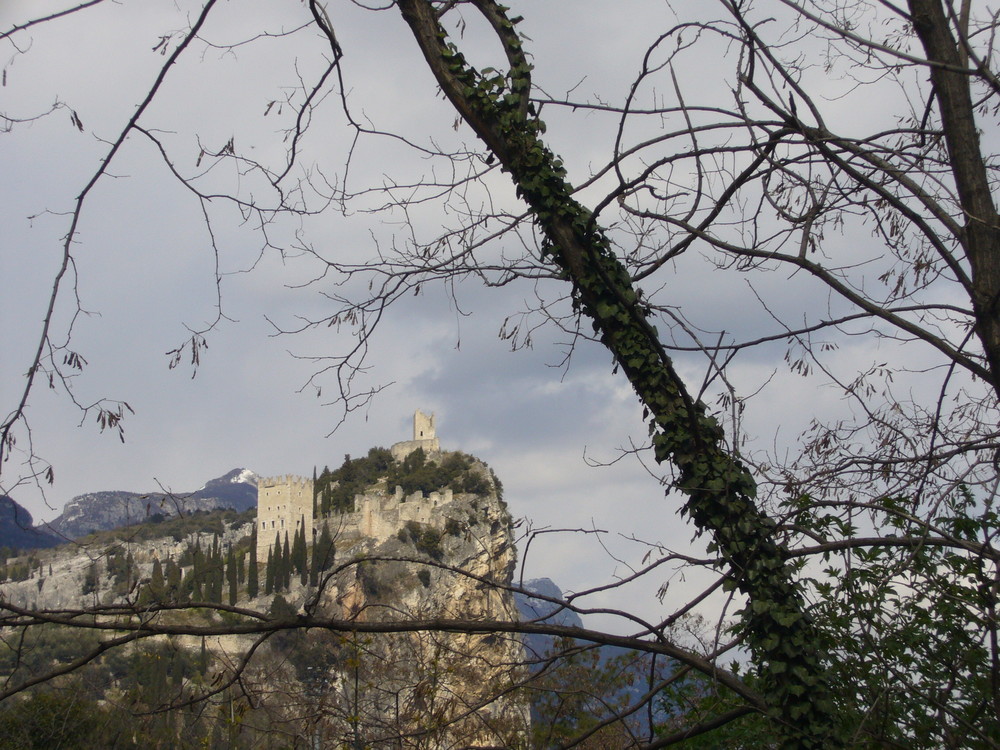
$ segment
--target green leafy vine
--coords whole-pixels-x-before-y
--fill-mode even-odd
[[[756,505],[756,483],[745,466],[725,449],[723,429],[702,403],[692,400],[640,304],[628,272],[612,251],[610,242],[589,211],[575,200],[561,160],[540,140],[546,128],[528,101],[531,70],[514,27],[519,19],[508,19],[507,9],[489,0],[472,0],[494,28],[511,65],[508,73],[475,70],[447,36],[427,0],[399,0],[398,4],[447,97],[511,175],[520,197],[530,206],[543,238],[543,254],[573,286],[575,304],[592,320],[595,331],[629,379],[648,412],[656,461],[673,463],[677,470],[676,488],[688,495],[682,510],[701,532],[711,532],[711,547],[728,566],[730,585],[748,596],[742,623],[746,643],[753,651],[767,705],[757,707],[782,725],[786,748],[831,748],[844,744],[828,679],[828,654],[787,559],[787,550],[776,541],[775,523]]]

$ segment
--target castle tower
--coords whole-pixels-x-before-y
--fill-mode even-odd
[[[395,460],[402,461],[411,453],[421,448],[427,453],[440,453],[440,444],[435,432],[435,416],[425,414],[417,409],[414,414],[413,427],[413,440],[396,443],[390,447],[390,451]]]
[[[432,413],[429,417],[419,410],[416,410],[414,415],[413,441],[424,440],[431,440],[435,439],[435,417]]]
[[[313,543],[313,507],[314,497],[312,480],[296,476],[286,475],[277,477],[259,478],[258,484],[257,527],[257,559],[260,566],[265,566],[269,549],[273,544],[277,535],[283,543],[286,533],[291,543],[301,526],[305,525],[305,539],[308,546]]]

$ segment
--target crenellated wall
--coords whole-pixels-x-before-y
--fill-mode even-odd
[[[448,488],[441,492],[432,492],[426,498],[422,492],[416,492],[404,498],[401,488],[397,486],[393,494],[360,494],[355,496],[354,505],[358,530],[360,534],[380,543],[393,536],[409,521],[413,521],[425,524],[434,524],[442,521],[442,516],[434,517],[434,512],[438,507],[451,503],[454,499],[452,490]]]
[[[286,533],[291,541],[301,525],[305,525],[307,544],[311,545],[319,525],[315,520],[314,489],[312,480],[301,476],[284,475],[273,477],[263,477],[258,480],[257,524],[257,560],[263,565],[276,536],[283,542]],[[398,487],[395,495],[360,495],[355,498],[355,518],[340,520],[349,526],[356,525],[359,532],[380,542],[396,534],[408,520],[430,524],[430,513],[441,503],[452,502],[451,489],[425,497],[419,492],[405,499]],[[440,443],[436,435],[435,416],[415,410],[413,421],[413,439],[393,444],[390,449],[394,459],[400,461],[420,447],[430,454],[440,453]]]

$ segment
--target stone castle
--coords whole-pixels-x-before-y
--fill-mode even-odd
[[[274,477],[261,477],[258,482],[257,527],[257,560],[264,562],[276,538],[284,541],[286,533],[290,540],[304,526],[306,543],[314,543],[317,532],[313,480],[301,476],[286,475]],[[419,492],[410,497],[404,497],[401,489],[397,487],[394,495],[368,494],[356,496],[354,503],[357,525],[361,533],[379,542],[393,535],[408,521],[431,523],[431,514],[433,509],[452,500],[452,491],[448,488],[441,493],[433,492],[426,498]],[[434,414],[427,415],[417,409],[413,419],[413,439],[393,444],[390,449],[393,458],[400,462],[417,449],[422,449],[429,455],[441,454],[440,443],[436,435]]]

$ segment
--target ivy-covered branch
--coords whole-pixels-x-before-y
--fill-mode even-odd
[[[473,4],[492,25],[511,65],[506,73],[489,69],[477,72],[450,40],[429,0],[396,0],[443,92],[512,178],[520,196],[526,201],[543,236],[543,252],[573,286],[574,299],[635,389],[648,412],[657,462],[671,462],[677,469],[676,487],[689,497],[683,509],[700,531],[712,534],[712,547],[727,564],[731,584],[748,597],[742,625],[758,666],[769,715],[783,727],[786,748],[828,748],[843,745],[836,709],[827,680],[828,654],[819,633],[807,611],[785,548],[776,541],[775,523],[756,505],[756,483],[744,465],[727,451],[721,426],[687,391],[645,313],[628,273],[591,213],[576,201],[561,162],[540,139],[545,126],[526,102],[531,73],[514,26],[504,7],[489,0],[474,0]]]

